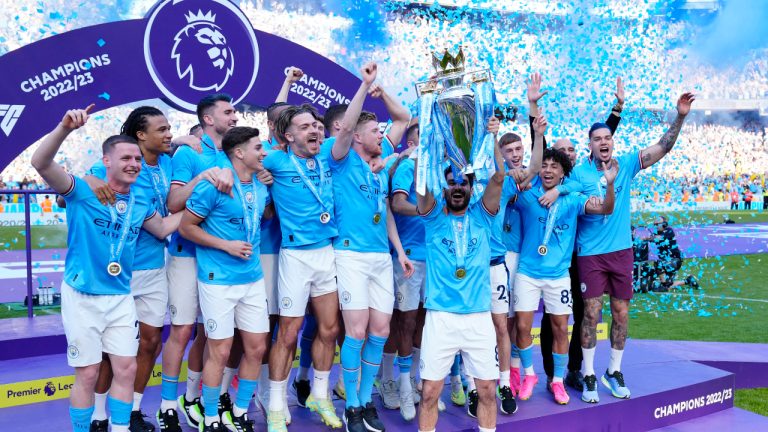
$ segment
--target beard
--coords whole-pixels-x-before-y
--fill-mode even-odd
[[[453,194],[446,194],[445,199],[446,203],[446,207],[451,211],[456,212],[465,210],[468,206],[470,199],[471,195],[467,193],[463,193],[463,197],[459,203],[457,204],[454,203],[455,198],[451,198]]]

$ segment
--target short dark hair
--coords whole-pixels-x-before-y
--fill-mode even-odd
[[[189,131],[189,135],[193,135],[199,130],[203,127],[198,123],[191,127]]]
[[[570,173],[573,167],[568,156],[562,151],[552,148],[545,149],[543,154],[542,161],[551,160],[557,163],[562,167],[565,177],[569,176]]]
[[[147,124],[147,117],[164,116],[163,112],[158,109],[158,108],[150,106],[141,106],[131,111],[127,118],[121,127],[120,134],[129,136],[138,139],[137,134],[140,131],[146,132]]]
[[[341,104],[339,105],[333,105],[329,107],[326,111],[324,115],[323,123],[326,130],[331,131],[334,122],[341,119],[348,108],[348,104]]]
[[[124,143],[133,144],[138,146],[138,143],[136,139],[130,136],[126,135],[114,135],[109,137],[103,142],[102,147],[103,156],[104,155],[111,153],[114,148],[117,144]]]
[[[606,124],[601,122],[593,123],[589,130],[588,134],[588,138],[590,138],[591,139],[593,132],[600,129],[607,129],[610,131],[611,135],[613,134],[613,130]]]
[[[418,123],[414,123],[407,128],[405,136],[406,136],[406,140],[415,140],[414,134],[419,132],[419,125]]]
[[[231,96],[225,93],[215,93],[206,96],[198,102],[196,111],[198,119],[200,125],[204,125],[203,117],[209,113],[211,108],[215,107],[216,103],[220,101],[227,102],[231,103],[233,99]]]
[[[465,174],[467,177],[469,182],[469,186],[472,187],[475,179],[475,174],[473,173],[468,173],[470,174]],[[444,169],[444,176],[447,181],[447,175],[452,172],[452,168],[453,167],[449,166]]]
[[[518,134],[509,132],[511,133],[506,133],[501,136],[498,143],[499,148],[502,148],[508,144],[519,141],[522,141],[522,139]]]
[[[225,133],[222,139],[222,149],[228,157],[230,156],[236,147],[247,142],[251,139],[259,136],[259,131],[257,128],[240,126],[241,127],[233,127]]]
[[[303,104],[299,106],[290,106],[281,112],[275,125],[275,130],[279,137],[285,137],[285,133],[290,125],[294,117],[301,114],[307,113],[311,114],[317,120],[317,110],[311,105],[307,104]]]
[[[377,116],[374,113],[366,111],[362,111],[358,119],[356,124],[356,128],[362,125],[367,122],[373,121],[378,122]]]
[[[267,111],[267,120],[272,122],[276,122],[278,118],[279,108],[289,106],[289,104],[285,102],[275,102],[268,106]]]

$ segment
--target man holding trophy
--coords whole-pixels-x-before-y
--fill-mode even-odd
[[[500,375],[495,354],[496,339],[491,314],[491,293],[489,289],[491,252],[490,236],[495,216],[498,212],[505,174],[502,156],[495,143],[495,135],[487,134],[486,127],[494,108],[494,94],[489,71],[464,73],[462,50],[455,57],[445,52],[442,59],[434,57],[438,72],[435,80],[419,86],[421,139],[415,155],[416,163],[414,178],[417,195],[417,209],[425,221],[427,245],[427,275],[425,305],[427,311],[423,335],[420,367],[423,386],[419,422],[419,431],[435,431],[438,416],[437,402],[455,355],[461,352],[468,375],[474,377],[479,398],[477,414],[481,432],[495,430],[496,419],[495,384]],[[538,166],[528,170],[512,172],[520,188],[524,189],[537,172]]]

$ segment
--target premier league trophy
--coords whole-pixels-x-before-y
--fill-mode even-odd
[[[418,148],[418,178],[417,191],[424,194],[427,189],[437,196],[446,184],[443,173],[446,159],[450,164],[455,178],[460,181],[462,174],[474,174],[479,182],[475,182],[475,192],[482,192],[482,183],[493,174],[494,166],[493,136],[487,132],[487,121],[493,114],[495,96],[490,71],[486,69],[465,72],[463,49],[459,48],[458,54],[452,55],[447,49],[441,54],[432,54],[432,62],[437,74],[429,80],[415,84],[419,100],[420,144]]]

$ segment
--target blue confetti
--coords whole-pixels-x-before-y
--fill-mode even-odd
[[[102,47],[107,43],[103,40],[105,39],[100,38],[97,42],[97,43],[99,47]]]
[[[111,97],[109,93],[105,92],[101,93],[103,94],[98,95],[98,97],[106,100],[109,101]]]

